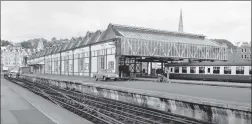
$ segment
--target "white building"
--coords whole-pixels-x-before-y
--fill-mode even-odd
[[[242,59],[246,61],[251,61],[251,43],[245,42],[241,42],[243,43],[239,46],[237,51],[240,55],[241,59]]]
[[[2,47],[1,48],[1,71],[4,68],[8,68],[8,70],[9,70],[22,66],[24,66],[25,62],[24,64],[24,57],[27,56],[31,55],[31,53],[26,49],[22,48],[18,46],[14,46],[8,45],[10,46]]]

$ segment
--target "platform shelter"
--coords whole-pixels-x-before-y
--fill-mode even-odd
[[[29,58],[28,63],[30,66],[34,66],[39,63],[40,70],[35,72],[48,74],[69,75],[89,76],[90,77],[97,71],[106,69],[112,72],[120,74],[120,76],[126,76],[133,73],[136,76],[148,75],[147,76],[155,75],[155,70],[152,69],[153,63],[159,63],[160,68],[164,69],[164,64],[177,61],[191,60],[198,61],[223,61],[227,60],[227,47],[219,44],[213,41],[209,40],[203,35],[194,34],[182,32],[167,31],[147,28],[138,27],[113,24],[109,24],[106,30],[98,30],[94,32],[87,32],[86,36],[71,39],[69,42],[48,48],[33,54]]]

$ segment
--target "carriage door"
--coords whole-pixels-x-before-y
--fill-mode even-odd
[[[211,74],[211,68],[209,67],[205,67],[207,68],[206,72],[207,74]]]

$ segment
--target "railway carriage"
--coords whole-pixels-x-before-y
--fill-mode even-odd
[[[251,73],[252,75],[251,62],[249,61],[242,61],[240,62],[208,62],[188,63],[180,63],[174,64],[170,66],[170,78],[173,79],[177,79],[196,80],[219,81],[236,82],[251,83]]]

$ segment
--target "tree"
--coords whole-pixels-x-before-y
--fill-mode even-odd
[[[6,46],[11,45],[13,44],[9,41],[5,40],[1,40],[1,46]]]
[[[57,40],[54,36],[51,40],[52,41],[56,41]]]
[[[21,42],[21,47],[29,49],[34,47],[32,45],[31,42],[28,41],[25,41]]]

